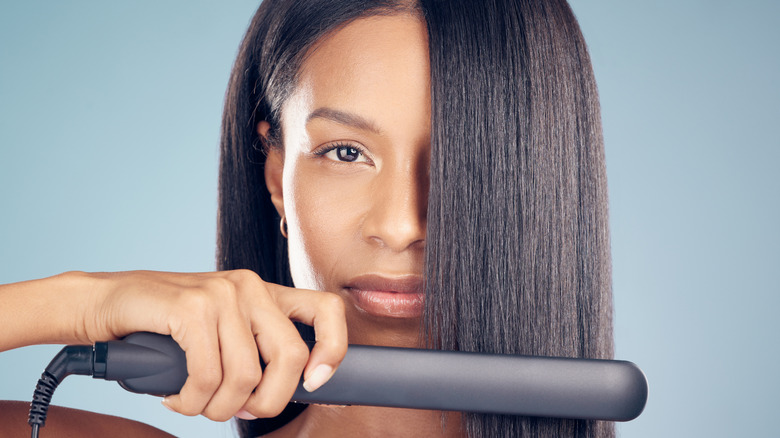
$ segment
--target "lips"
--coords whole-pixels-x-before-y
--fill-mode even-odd
[[[360,310],[375,316],[397,318],[418,318],[422,313],[424,298],[424,282],[420,276],[413,275],[397,277],[388,277],[372,274],[355,277],[348,282],[345,288],[353,297],[356,305]]]

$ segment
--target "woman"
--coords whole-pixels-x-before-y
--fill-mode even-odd
[[[229,85],[223,121],[219,219],[219,272],[199,274],[137,272],[109,274],[74,273],[1,287],[2,319],[9,328],[0,336],[0,350],[38,343],[89,343],[143,330],[171,334],[187,353],[189,378],[180,394],[164,399],[171,410],[221,420],[239,416],[242,436],[315,436],[613,436],[610,423],[366,407],[286,406],[301,374],[309,391],[321,386],[333,374],[350,343],[579,357],[611,358],[611,302],[604,162],[596,90],[585,46],[571,11],[564,1],[408,2],[305,1],[266,1],[260,7],[243,42]],[[41,310],[36,303],[59,309],[42,328],[33,323]],[[314,339],[318,339],[310,355],[303,339]],[[120,419],[97,420],[109,427]],[[259,369],[260,356],[268,367]]]

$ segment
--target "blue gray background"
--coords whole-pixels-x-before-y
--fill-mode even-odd
[[[651,385],[647,409],[637,420],[618,426],[622,437],[776,436],[778,340],[778,251],[780,138],[775,130],[780,112],[779,2],[765,1],[728,2],[719,0],[635,2],[575,0],[572,4],[588,41],[601,94],[611,200],[617,357],[634,361],[644,369]],[[192,271],[214,270],[218,131],[224,90],[238,43],[258,2],[144,1],[133,2],[55,1],[4,2],[0,3],[0,283],[43,277],[73,269],[90,271],[142,269]],[[233,436],[232,426],[168,413],[156,398],[126,393],[113,383],[72,376],[55,393],[54,403],[139,419],[181,436]],[[0,354],[0,398],[28,400],[38,376],[59,346],[34,346]]]

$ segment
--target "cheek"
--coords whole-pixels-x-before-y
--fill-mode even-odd
[[[290,265],[295,286],[301,288],[335,291],[339,284],[340,273],[361,258],[361,228],[370,200],[370,181],[365,178],[336,176],[316,164],[302,162],[290,167],[292,172],[285,171],[285,209],[287,213]]]

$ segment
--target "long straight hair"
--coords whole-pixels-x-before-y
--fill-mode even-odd
[[[597,91],[586,47],[574,15],[565,1],[451,1],[421,0],[429,28],[432,94],[432,137],[426,261],[428,277],[425,328],[431,347],[454,350],[571,357],[612,358],[610,245],[608,235],[606,177]],[[466,430],[471,437],[514,436],[550,437],[555,436],[614,436],[613,425],[601,422],[466,414]]]
[[[427,21],[430,48],[432,113],[430,187],[427,216],[425,311],[421,329],[428,347],[453,350],[596,358],[612,358],[611,281],[607,213],[606,177],[597,92],[585,44],[572,12],[564,0],[511,1],[422,0],[418,6],[396,1],[310,0],[264,0],[253,19],[239,51],[226,96],[221,145],[217,262],[219,269],[251,268],[267,281],[291,286],[286,241],[279,232],[279,219],[268,194],[263,175],[264,154],[255,127],[261,119],[271,123],[271,138],[281,139],[279,112],[296,83],[296,76],[307,50],[322,37],[351,21],[366,16],[416,11]],[[613,437],[612,423],[466,413],[463,424],[470,437],[523,436]],[[290,404],[278,418],[237,422],[242,437],[271,432],[297,416],[305,406]],[[312,339],[311,328],[300,326],[304,338]]]

